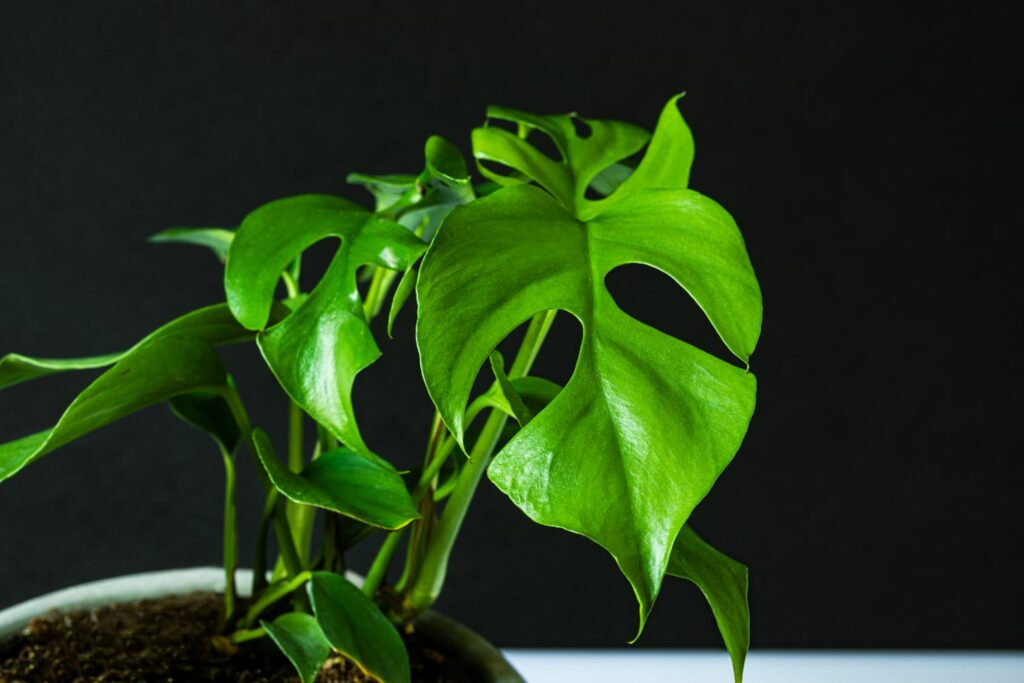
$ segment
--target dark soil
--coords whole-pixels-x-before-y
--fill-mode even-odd
[[[211,593],[194,594],[119,604],[102,608],[35,619],[13,640],[0,644],[0,683],[300,683],[296,672],[268,638],[244,643],[231,655],[218,650],[213,642],[223,615],[221,596]],[[407,637],[414,683],[473,683],[461,666],[411,637]],[[372,681],[341,656],[332,657],[318,676],[318,683],[368,683]]]

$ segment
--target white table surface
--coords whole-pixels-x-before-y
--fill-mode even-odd
[[[1024,652],[891,652],[753,651],[747,658],[744,683],[1024,683]],[[687,651],[609,651],[513,650],[504,653],[529,683],[733,683],[731,665],[725,652]]]

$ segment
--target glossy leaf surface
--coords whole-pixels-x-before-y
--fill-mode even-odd
[[[331,645],[350,659],[365,672],[385,683],[410,683],[409,659],[402,639],[395,627],[363,592],[340,575],[323,572],[314,573],[308,589],[317,621]]]
[[[259,457],[275,487],[288,498],[297,502],[330,510],[365,523],[388,529],[398,529],[419,517],[401,477],[393,468],[365,457],[348,448],[337,448],[322,454],[314,460],[300,473],[293,472],[274,455],[267,436],[262,430],[255,430],[254,435]]]
[[[150,236],[149,241],[155,243],[174,243],[189,244],[209,248],[221,262],[225,262],[234,234],[232,230],[221,228],[170,228]]]
[[[143,408],[185,393],[200,391],[216,391],[226,386],[227,377],[218,355],[208,343],[191,337],[173,336],[159,338],[132,350],[79,394],[52,428],[0,446],[0,482],[11,476],[27,464],[65,444]]]
[[[750,621],[748,602],[748,567],[729,558],[706,543],[688,526],[683,527],[673,547],[668,567],[668,574],[692,581],[702,591],[709,603],[732,661],[735,679],[739,683],[742,679],[745,658],[749,647]]]
[[[425,243],[396,222],[387,221],[344,199],[325,195],[306,195],[271,202],[247,216],[236,233],[226,264],[225,285],[229,306],[241,324],[252,330],[261,330],[257,341],[267,363],[288,395],[304,410],[348,446],[361,451],[367,450],[353,416],[351,393],[356,375],[379,357],[380,352],[366,321],[356,282],[357,268],[368,264],[399,271],[407,269],[425,249]],[[342,240],[325,275],[305,300],[282,323],[267,326],[279,275],[304,249],[329,236]]]
[[[313,616],[302,612],[290,612],[278,617],[272,622],[260,622],[267,633],[294,666],[299,674],[302,683],[315,683],[318,673],[331,652],[331,646]]]
[[[498,178],[507,187],[451,213],[422,262],[417,287],[419,310],[417,338],[426,386],[446,423],[461,442],[464,436],[464,412],[478,369],[505,335],[537,313],[554,308],[570,312],[584,328],[575,370],[564,390],[500,451],[489,468],[490,479],[535,521],[586,535],[611,553],[638,595],[641,627],[659,590],[673,543],[687,518],[737,451],[754,408],[755,380],[748,372],[635,320],[618,307],[603,283],[606,275],[621,264],[642,263],[666,272],[698,303],[730,350],[745,364],[758,339],[761,317],[761,295],[740,234],[729,214],[711,200],[686,188],[693,141],[673,99],[666,108],[640,165],[608,198],[595,201],[585,197],[586,187],[604,168],[636,152],[648,139],[647,134],[623,123],[584,120],[590,135],[579,137],[571,116],[538,117],[509,110],[489,110],[489,114],[550,135],[565,159],[556,162],[506,130],[486,128],[473,132],[476,158],[497,161],[522,174],[520,179]]]

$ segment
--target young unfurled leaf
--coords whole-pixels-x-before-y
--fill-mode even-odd
[[[387,326],[387,334],[391,338],[394,323],[399,313],[411,294],[414,292],[417,273],[415,266],[412,266],[404,272],[397,286],[393,295],[388,317]]]
[[[364,209],[343,199],[325,195],[307,195],[270,202],[247,216],[235,235],[226,264],[225,283],[229,307],[244,327],[260,331],[257,340],[264,358],[286,392],[305,411],[349,447],[367,452],[353,415],[351,392],[356,375],[381,355],[366,320],[356,284],[357,268],[369,264],[393,270],[405,270],[418,258],[427,245],[398,223],[379,219]],[[322,280],[294,312],[277,325],[268,325],[275,289],[281,273],[304,249],[327,237],[340,238],[341,242]]]
[[[222,390],[226,387],[227,377],[218,355],[208,343],[191,337],[172,336],[158,338],[132,350],[79,394],[52,428],[0,446],[0,481],[5,480],[29,463],[65,444],[145,407],[185,393]]]
[[[505,373],[504,360],[499,352],[495,351],[490,356],[490,365],[496,380],[496,387],[504,399],[510,413],[522,428],[533,418],[533,413],[527,406]]]
[[[266,433],[258,429],[253,432],[258,455],[275,487],[288,498],[297,502],[326,509],[381,528],[398,529],[419,517],[401,476],[390,466],[370,459],[347,448],[339,448],[323,453],[309,464],[301,473],[292,472],[275,456]]]
[[[361,670],[385,683],[410,683],[410,671],[408,653],[396,628],[363,592],[340,575],[324,572],[314,573],[308,589],[317,622],[331,645],[355,663]]]
[[[761,318],[760,292],[739,231],[729,214],[712,200],[685,188],[693,142],[673,99],[668,103],[640,167],[608,198],[596,201],[585,198],[586,185],[604,168],[636,152],[649,137],[625,124],[586,120],[589,136],[578,136],[571,116],[538,117],[502,109],[488,111],[492,118],[507,118],[550,135],[565,159],[556,162],[509,132],[487,127],[473,133],[476,158],[504,163],[545,189],[510,179],[505,188],[451,213],[423,260],[417,286],[418,306],[417,340],[425,382],[438,410],[460,443],[464,437],[466,404],[479,368],[502,339],[524,321],[545,310],[566,310],[579,320],[584,330],[575,370],[565,389],[496,455],[488,471],[491,479],[534,521],[584,534],[609,550],[632,585],[639,601],[641,627],[660,588],[673,542],[689,515],[739,448],[754,407],[755,381],[750,373],[635,320],[619,309],[603,282],[606,275],[620,265],[640,262],[668,273],[700,305],[727,346],[745,365],[757,341]]]
[[[709,602],[724,642],[731,658],[736,682],[741,683],[746,654],[749,646],[750,620],[748,602],[748,571],[747,567],[729,558],[706,543],[688,526],[684,526],[674,544],[667,569],[669,574],[691,581],[698,586]]]
[[[170,228],[150,236],[149,241],[155,243],[178,243],[195,245],[209,248],[223,264],[226,259],[234,234],[232,230],[221,228]]]
[[[253,339],[256,334],[239,325],[225,304],[217,304],[192,311],[163,325],[133,346],[132,351],[156,339],[177,335],[183,335],[204,340],[214,347]],[[125,357],[130,350],[98,356],[70,359],[51,359],[33,358],[12,353],[0,358],[0,389],[57,373],[106,367]],[[277,321],[287,312],[282,306],[275,306],[270,319]]]
[[[294,666],[299,674],[302,683],[315,683],[318,673],[330,654],[331,646],[314,617],[303,612],[291,612],[280,616],[272,622],[260,622],[267,633]]]

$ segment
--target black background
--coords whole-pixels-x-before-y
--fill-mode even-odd
[[[750,565],[754,647],[1021,647],[1021,460],[1018,341],[1021,295],[1012,236],[1020,232],[1021,5],[972,3],[664,3],[366,3],[95,2],[4,3],[0,22],[0,350],[60,357],[122,349],[167,319],[222,297],[219,266],[209,254],[188,247],[146,245],[145,236],[170,225],[234,225],[247,211],[272,198],[314,190],[362,197],[342,182],[347,171],[417,171],[424,138],[438,132],[465,148],[488,103],[652,124],[666,98],[685,88],[683,110],[698,139],[692,186],[726,205],[744,231],[765,295],[765,330],[752,365],[760,380],[759,406],[745,446],[693,519],[707,540]],[[85,580],[144,570],[217,563],[219,556],[221,465],[204,436],[177,425],[165,408],[153,408],[47,457],[0,487],[0,606]],[[604,552],[581,538],[532,525],[488,483],[476,502],[455,554],[442,607],[505,646],[621,646],[636,626],[631,593]],[[364,433],[375,448],[404,462],[418,458],[432,412],[419,382],[408,311],[381,362],[359,378],[356,395]],[[708,327],[683,292],[641,268],[614,275],[613,291],[636,317],[716,350]],[[712,618],[693,586],[673,581],[664,589],[641,646],[718,646]],[[0,394],[0,436],[12,439],[51,423],[85,378],[44,379]],[[226,354],[259,423],[280,431],[285,413],[252,348]],[[565,378],[579,332],[564,321],[540,361],[543,372]],[[243,478],[243,522],[252,523],[259,507],[258,485],[249,471]]]

